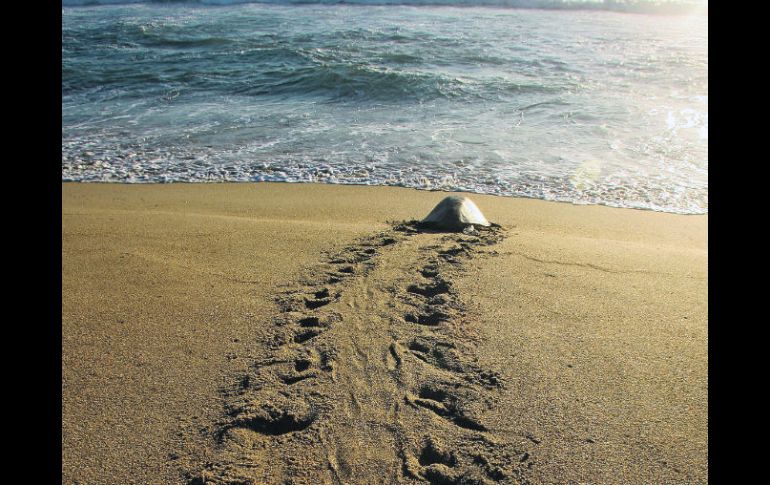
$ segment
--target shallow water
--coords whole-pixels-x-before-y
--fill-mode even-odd
[[[186,4],[133,4],[62,8],[62,181],[166,182],[270,181],[348,183],[454,190],[686,213],[708,212],[708,16],[626,14],[602,11],[549,11],[475,7],[241,4],[221,6]]]

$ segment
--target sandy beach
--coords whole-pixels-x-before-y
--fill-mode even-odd
[[[417,232],[397,222],[423,218],[447,194],[400,188],[301,184],[201,184],[135,185],[62,183],[62,483],[73,484],[259,484],[490,483],[692,484],[708,482],[708,217],[468,194],[499,229],[474,235]]]

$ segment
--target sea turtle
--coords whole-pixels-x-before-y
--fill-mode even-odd
[[[466,197],[454,195],[445,198],[421,221],[420,225],[424,227],[445,230],[462,231],[472,226],[482,226],[487,227],[491,226],[490,222],[486,219],[474,202]]]

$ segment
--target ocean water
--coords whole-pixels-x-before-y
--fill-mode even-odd
[[[385,185],[515,196],[692,214],[708,212],[708,15],[661,15],[589,10],[416,5],[249,3],[235,1],[122,3],[73,6],[87,2],[68,0],[62,6],[62,180],[89,182],[226,182],[269,181]]]

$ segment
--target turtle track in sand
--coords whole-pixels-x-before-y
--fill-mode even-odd
[[[273,316],[271,337],[265,342],[265,358],[255,361],[247,374],[232,378],[233,386],[223,391],[225,410],[213,436],[216,444],[213,460],[184,473],[189,484],[311,484],[407,483],[464,484],[526,483],[532,443],[521,436],[510,436],[485,419],[485,411],[494,406],[498,391],[507,384],[499,372],[480,365],[474,347],[482,337],[453,282],[472,258],[493,256],[492,246],[505,236],[499,227],[472,234],[419,232],[414,224],[404,223],[360,240],[309,269],[305,280],[294,283],[275,297],[278,312]]]

